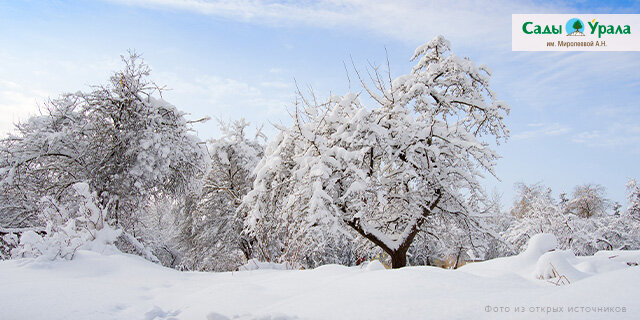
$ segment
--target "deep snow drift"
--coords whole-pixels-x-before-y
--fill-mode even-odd
[[[520,255],[467,265],[457,270],[448,270],[432,267],[409,267],[398,270],[386,270],[377,261],[368,266],[350,267],[327,265],[311,270],[254,270],[224,273],[181,272],[159,266],[136,256],[118,253],[107,255],[89,251],[79,251],[72,261],[48,261],[25,259],[0,262],[0,319],[307,319],[511,319],[515,318],[590,319],[640,319],[640,267],[634,266],[640,259],[640,251],[607,251],[588,257],[577,257],[566,251],[547,252],[555,247],[555,237],[543,234],[533,237],[527,250]]]

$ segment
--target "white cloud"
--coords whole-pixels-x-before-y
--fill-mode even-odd
[[[274,81],[268,82],[260,82],[256,84],[251,84],[241,80],[226,78],[214,75],[203,75],[193,78],[187,78],[171,73],[157,73],[158,82],[167,84],[171,90],[167,92],[168,95],[175,96],[180,100],[187,99],[198,99],[213,107],[215,111],[223,111],[228,108],[235,108],[240,105],[249,109],[253,107],[261,107],[247,103],[253,101],[262,101],[263,104],[270,105],[274,102],[278,102],[291,91],[292,85],[285,82]],[[265,92],[264,88],[269,89],[269,92]]]
[[[624,149],[636,153],[640,153],[640,125],[636,119],[640,119],[640,109],[635,101],[620,105],[610,104],[595,106],[585,109],[580,116],[583,119],[593,120],[572,137],[572,141],[578,143],[591,147],[600,148],[609,148]]]
[[[523,131],[519,132],[512,135],[513,140],[520,140],[537,138],[544,137],[557,136],[566,134],[571,131],[570,127],[563,125],[559,123],[552,123],[548,124],[542,123],[533,123],[526,126],[530,129]]]
[[[575,135],[572,140],[577,143],[581,143],[591,147],[620,148],[626,148],[635,153],[640,152],[640,126],[636,123],[615,123],[610,125],[603,125],[602,129],[581,132]]]
[[[326,28],[350,28],[411,42],[423,42],[438,34],[443,34],[454,41],[463,40],[477,44],[494,44],[508,40],[512,13],[517,12],[529,12],[541,13],[564,9],[559,6],[532,5],[525,2],[500,0],[483,2],[468,0],[451,2],[443,0],[431,1],[404,0],[388,1],[350,0],[345,1],[329,0],[303,1],[262,1],[240,0],[236,1],[196,0],[110,0],[114,2],[153,8],[185,10],[202,14],[233,19],[241,21],[271,25],[305,25]],[[495,32],[503,28],[506,32]]]
[[[539,110],[569,106],[592,107],[593,101],[597,101],[612,90],[621,90],[622,86],[629,88],[626,92],[631,92],[638,89],[638,70],[640,70],[640,60],[635,52],[604,53],[600,52],[575,52],[571,53],[559,52],[550,53],[536,52],[514,53],[512,60],[505,64],[496,63],[501,70],[494,75],[504,81],[508,92],[514,97],[515,101],[510,101],[514,105],[524,104]],[[600,105],[596,108],[604,109],[607,107]]]
[[[274,81],[265,81],[260,83],[260,86],[266,88],[286,89],[291,89],[293,88],[293,84],[292,82]]]
[[[600,119],[604,118],[611,119],[628,119],[636,117],[640,117],[640,106],[631,104],[625,105],[614,105],[609,104],[605,105],[594,106],[589,108],[585,110],[584,114],[589,117],[599,118]]]

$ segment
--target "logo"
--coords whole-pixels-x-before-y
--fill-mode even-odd
[[[585,25],[582,20],[581,20],[577,18],[572,18],[566,23],[565,28],[566,28],[567,36],[586,36],[583,32],[585,27]]]
[[[588,21],[588,25],[590,29],[590,34],[593,35],[597,34],[598,38],[600,38],[604,35],[631,35],[631,29],[630,25],[610,25],[602,24],[594,19],[592,21]],[[522,32],[528,35],[541,35],[562,34],[562,24],[538,24],[531,21],[527,21],[522,24]],[[567,34],[567,36],[585,36],[584,29],[585,31],[585,24],[581,19],[573,18],[568,20],[565,26]]]
[[[640,25],[640,14],[512,14],[512,50],[517,51],[640,51],[640,34],[637,30]]]

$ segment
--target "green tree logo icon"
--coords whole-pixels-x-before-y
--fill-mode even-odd
[[[576,20],[573,25],[572,27],[577,31],[579,32],[583,27],[583,26],[580,20]]]
[[[577,18],[572,18],[565,24],[566,28],[567,36],[585,36],[584,32],[583,34],[584,29],[584,25],[583,21]]]

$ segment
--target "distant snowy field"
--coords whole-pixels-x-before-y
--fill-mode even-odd
[[[257,270],[223,273],[181,272],[159,266],[136,256],[118,253],[108,255],[89,251],[79,251],[72,261],[48,261],[25,259],[0,262],[0,319],[216,319],[523,319],[640,319],[640,267],[632,266],[640,260],[640,251],[614,251],[600,252],[590,257],[576,257],[565,251],[546,252],[555,247],[555,237],[548,235],[536,235],[526,251],[517,256],[470,264],[454,271],[431,267],[409,267],[397,270],[386,270],[377,262],[358,267],[329,265],[310,270]]]

